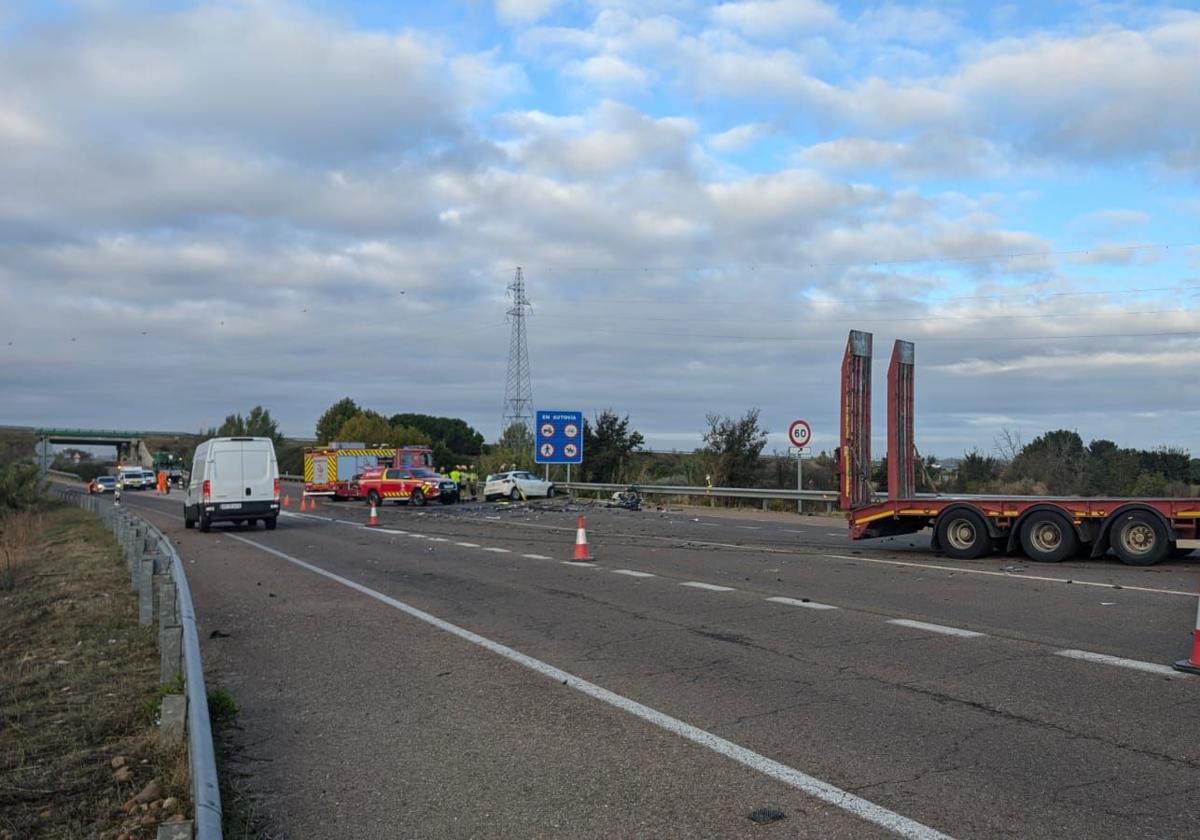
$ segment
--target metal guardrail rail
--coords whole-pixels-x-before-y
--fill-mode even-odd
[[[139,595],[139,621],[143,624],[153,623],[154,574],[168,574],[171,582],[160,588],[160,618],[164,626],[160,633],[163,661],[162,681],[169,682],[175,678],[177,663],[181,662],[186,694],[186,727],[194,806],[194,837],[198,840],[222,840],[222,814],[211,723],[209,716],[195,613],[182,560],[170,540],[158,528],[108,498],[59,487],[55,492],[66,501],[96,514],[113,532],[123,549],[131,573],[131,586]],[[166,625],[168,615],[179,625]],[[178,644],[178,651],[167,649]]]

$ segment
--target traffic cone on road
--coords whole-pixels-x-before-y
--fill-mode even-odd
[[[308,509],[306,501],[307,501],[306,496],[302,495],[301,501],[299,507],[299,511],[303,513],[303,512],[307,512]]]
[[[591,560],[589,553],[587,540],[585,519],[584,515],[580,514],[577,520],[577,532],[574,553],[572,561],[587,561]]]
[[[282,500],[282,506],[285,508],[290,507],[290,496],[284,493]]]
[[[316,497],[309,501],[309,512],[316,511],[317,505]]]
[[[1177,670],[1189,673],[1200,675],[1200,602],[1198,605],[1196,624],[1193,632],[1193,639],[1191,653],[1189,658],[1177,661],[1173,667]]]
[[[369,527],[378,527],[380,523],[379,522],[376,505],[373,498],[370,503],[370,510],[367,525]]]

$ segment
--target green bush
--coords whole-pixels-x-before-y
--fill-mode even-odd
[[[20,510],[32,508],[40,501],[41,497],[38,485],[39,473],[37,465],[27,461],[15,461],[5,464],[0,464],[0,510]]]

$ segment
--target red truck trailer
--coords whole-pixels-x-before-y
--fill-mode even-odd
[[[886,499],[878,499],[870,479],[872,333],[851,330],[842,364],[841,437],[836,459],[840,508],[846,511],[852,540],[900,535],[932,528],[931,548],[957,559],[976,559],[997,551],[1020,551],[1036,562],[1056,562],[1076,556],[1102,557],[1110,548],[1124,564],[1144,566],[1200,548],[1197,529],[1200,518],[1200,499],[1149,499],[1085,497],[954,496],[915,493],[914,392],[915,344],[896,340],[888,369],[887,396],[888,487]]]

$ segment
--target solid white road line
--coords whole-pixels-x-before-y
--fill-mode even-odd
[[[949,571],[957,573],[1002,577],[1012,580],[1022,580],[1058,583],[1161,594],[1178,595],[1195,598],[1197,594],[1193,591],[1183,591],[1082,580],[1030,575],[1001,571],[994,571],[906,561],[887,560],[858,555],[853,556],[832,554],[818,555],[834,559],[858,561],[875,564]]]
[[[1101,654],[1088,651],[1071,649],[1057,650],[1054,655],[1075,659],[1122,667],[1170,677],[1191,677],[1189,673],[1177,671],[1170,666]]]
[[[684,582],[679,585],[712,591],[718,591],[722,592],[729,591],[734,591],[734,587],[729,587],[706,583],[692,581],[690,582]]]
[[[983,637],[987,634],[954,627],[905,619],[891,619],[886,623],[936,633],[967,638]]]
[[[576,676],[500,643],[493,641],[356,582],[246,538],[230,534],[232,538],[338,583],[502,657],[712,751],[842,810],[911,840],[953,840],[949,836],[821,780]]]
[[[640,578],[649,578],[658,576],[655,574],[641,571],[624,569],[614,569],[612,573],[625,575]]]
[[[769,597],[764,600],[771,602],[812,609],[819,610],[833,610],[840,609],[836,606],[817,602],[807,601],[785,597]]]

